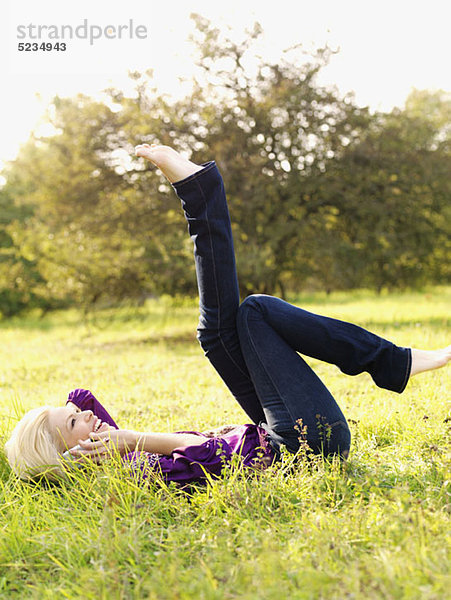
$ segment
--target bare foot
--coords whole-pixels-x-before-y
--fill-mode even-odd
[[[163,173],[170,183],[174,183],[183,179],[202,169],[203,167],[195,164],[184,157],[175,150],[168,146],[152,144],[142,144],[135,147],[135,154],[148,160],[157,166]]]
[[[411,348],[412,356],[412,363],[410,376],[412,376],[422,372],[439,368],[445,366],[451,359],[451,345],[442,349],[432,351],[428,351],[415,349]]]

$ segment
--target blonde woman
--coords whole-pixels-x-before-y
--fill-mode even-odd
[[[231,228],[222,178],[214,161],[199,165],[194,164],[169,147],[144,144],[136,147],[136,153],[160,168],[181,200],[193,243],[200,301],[198,339],[206,355],[253,423],[226,429],[215,435],[192,432],[163,433],[141,432],[121,429],[89,390],[77,389],[70,393],[66,406],[38,408],[27,414],[17,426],[6,446],[9,462],[19,477],[28,478],[44,474],[51,479],[63,475],[66,462],[63,456],[66,450],[76,459],[103,460],[117,450],[127,463],[145,477],[158,474],[168,481],[183,483],[204,479],[207,473],[219,475],[224,464],[238,453],[246,466],[264,466],[276,460],[283,445],[294,454],[304,442],[313,453],[346,458],[350,448],[350,432],[344,415],[327,388],[299,354],[305,355],[337,365],[344,374],[353,375],[367,371],[379,387],[401,393],[413,375],[445,365],[451,359],[451,346],[432,352],[400,347],[356,325],[308,312],[272,296],[256,295],[248,297],[240,306]]]

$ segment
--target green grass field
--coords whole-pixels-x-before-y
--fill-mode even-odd
[[[450,367],[415,377],[401,396],[376,388],[367,374],[348,378],[335,367],[310,360],[350,420],[353,436],[350,460],[342,469],[336,463],[293,464],[287,455],[282,464],[259,475],[244,475],[236,463],[218,480],[187,493],[155,483],[145,489],[124,478],[119,464],[97,467],[60,486],[36,486],[16,481],[0,452],[0,598],[167,599],[399,599],[443,600],[451,597],[449,550],[450,512],[449,398],[451,371]],[[154,431],[201,430],[227,423],[242,423],[248,420],[204,357],[195,339],[196,301],[151,300],[144,308],[105,310],[85,318],[77,311],[0,322],[0,435],[3,443],[22,412],[40,404],[63,404],[71,388],[87,387],[105,404],[121,427]],[[451,288],[436,288],[420,293],[375,296],[367,292],[295,298],[295,302],[310,310],[353,321],[403,345],[433,349],[450,343],[449,315]]]

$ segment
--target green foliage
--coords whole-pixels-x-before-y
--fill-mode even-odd
[[[141,302],[150,295],[196,294],[192,252],[182,215],[170,186],[158,172],[133,156],[133,146],[144,141],[170,144],[200,163],[214,157],[223,173],[229,200],[236,249],[241,292],[286,293],[304,289],[401,288],[449,282],[450,228],[450,97],[443,92],[412,91],[404,109],[376,115],[356,105],[352,96],[340,97],[336,90],[318,86],[317,75],[332,57],[327,47],[309,56],[294,47],[275,64],[258,58],[255,47],[262,29],[257,24],[242,42],[233,42],[199,15],[193,15],[196,29],[192,39],[198,51],[197,68],[190,96],[176,101],[160,94],[153,84],[151,71],[129,74],[136,87],[132,98],[115,89],[106,90],[103,102],[80,95],[73,98],[55,98],[47,113],[55,134],[37,139],[34,134],[3,173],[7,183],[0,192],[0,312],[7,317],[26,308],[40,307],[45,311],[59,306],[109,304],[126,299]]]
[[[376,388],[367,374],[347,378],[333,366],[308,359],[348,416],[353,435],[350,459],[344,468],[318,460],[310,465],[285,454],[281,466],[258,474],[245,474],[238,463],[225,470],[223,478],[185,493],[174,487],[155,484],[140,489],[116,462],[83,473],[76,471],[70,481],[60,486],[34,486],[16,481],[0,451],[0,598],[17,599],[69,598],[104,599],[219,599],[227,598],[369,600],[391,599],[442,600],[449,596],[449,416],[445,400],[449,394],[450,367],[413,378],[401,396]],[[76,310],[54,312],[41,319],[31,316],[1,322],[0,358],[0,438],[5,439],[24,410],[43,404],[62,405],[72,387],[89,387],[124,427],[154,431],[203,430],[228,423],[243,423],[246,417],[204,357],[195,340],[197,309],[195,301],[165,298],[148,302],[139,308],[106,309],[86,315]],[[448,344],[451,288],[432,288],[422,293],[375,294],[370,292],[321,294],[297,298],[297,303],[308,310],[352,320],[402,345],[433,348]]]
[[[420,95],[415,102],[415,114],[412,108],[417,92],[408,99],[406,111],[395,110],[389,115],[378,115],[375,121],[356,144],[348,146],[341,159],[325,173],[324,197],[335,209],[336,216],[328,233],[335,235],[350,255],[349,259],[339,257],[338,264],[349,265],[353,267],[344,287],[372,286],[379,290],[385,286],[391,288],[422,285],[432,280],[445,281],[449,279],[449,260],[444,260],[450,250],[450,200],[451,190],[448,174],[451,168],[451,156],[449,152],[449,134],[429,123],[428,104],[434,96]],[[450,111],[451,101],[443,97],[440,105],[443,111]]]
[[[59,305],[52,299],[43,297],[41,291],[45,282],[34,259],[29,257],[26,249],[20,242],[20,232],[24,231],[34,211],[32,204],[15,202],[10,186],[0,189],[0,316],[8,317],[18,313],[29,307],[55,308]],[[29,193],[32,182],[27,179],[26,184],[27,188],[21,188],[21,182],[17,182],[12,187],[25,195]],[[32,160],[34,148],[29,144],[23,151]]]

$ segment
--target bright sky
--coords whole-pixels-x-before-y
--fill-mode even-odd
[[[451,50],[447,1],[443,0],[418,1],[414,0],[278,0],[272,3],[261,0],[228,0],[224,2],[205,0],[168,0],[164,2],[152,0],[80,0],[70,3],[59,0],[8,0],[2,3],[2,43],[8,46],[0,49],[7,62],[6,69],[2,69],[2,87],[0,119],[0,162],[13,158],[38,122],[49,100],[56,94],[64,96],[81,92],[97,97],[103,88],[112,85],[124,89],[127,85],[127,68],[141,70],[152,68],[161,91],[176,94],[180,88],[179,77],[190,77],[192,70],[191,47],[186,40],[193,27],[189,13],[196,12],[208,18],[221,29],[230,24],[237,36],[257,20],[263,27],[265,34],[259,50],[266,56],[276,59],[284,48],[301,42],[307,49],[321,46],[326,42],[341,49],[321,75],[320,83],[336,85],[343,94],[353,89],[359,104],[385,110],[402,105],[412,87],[451,90],[451,70],[449,66]],[[128,23],[131,17],[136,24],[145,24],[148,30],[147,41],[115,40],[100,40],[91,47],[88,41],[74,40],[67,54],[52,52],[18,53],[16,30],[17,24],[80,24],[84,20],[101,25]]]

